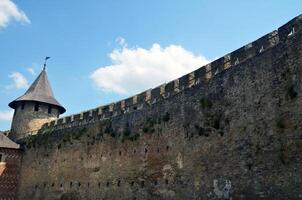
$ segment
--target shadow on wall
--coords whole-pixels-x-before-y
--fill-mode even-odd
[[[73,192],[69,193],[66,193],[62,194],[60,198],[58,199],[61,200],[79,200],[80,198],[79,199],[79,194],[77,194]]]

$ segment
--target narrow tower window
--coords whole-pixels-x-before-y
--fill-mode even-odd
[[[50,104],[48,107],[48,114],[51,114],[52,110],[52,108]]]
[[[35,111],[39,111],[39,103],[35,103],[34,110]]]
[[[21,104],[21,110],[24,110],[25,104],[23,101]]]

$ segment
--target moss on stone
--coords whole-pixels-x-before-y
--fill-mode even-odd
[[[154,122],[156,122],[155,120],[151,118],[147,118],[146,122],[143,124],[142,132],[143,131],[145,133],[154,133],[155,131],[154,125],[157,124]]]
[[[208,98],[201,98],[199,104],[200,102],[200,107],[203,109],[208,109],[212,108],[213,104]]]
[[[71,139],[78,140],[87,130],[87,128],[85,127],[81,127],[79,130],[73,133],[72,133],[71,137],[73,138]]]
[[[284,129],[285,127],[285,123],[283,118],[279,118],[278,120],[277,118],[276,125],[277,127],[281,129]]]

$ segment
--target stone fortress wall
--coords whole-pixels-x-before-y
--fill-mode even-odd
[[[277,199],[294,199],[302,197],[301,174],[302,127],[299,123],[302,119],[302,80],[298,77],[302,77],[302,18],[300,15],[278,29],[247,45],[197,70],[171,82],[118,102],[55,120],[44,125],[37,135],[28,137],[22,142],[25,148],[22,166],[19,199],[173,199],[217,199],[221,198],[246,199],[272,198]]]
[[[296,32],[300,31],[301,27],[301,22],[297,22],[299,17],[297,17],[285,25],[253,42],[244,46],[214,61],[213,62],[179,78],[168,83],[163,84],[158,87],[143,92],[139,94],[120,101],[72,115],[61,118],[45,124],[45,127],[52,127],[60,129],[72,126],[82,125],[83,121],[100,120],[112,117],[133,111],[142,109],[145,104],[152,104],[175,95],[182,91],[199,84],[203,84],[213,77],[222,72],[243,62],[256,56],[273,47],[279,43],[284,41],[291,37],[293,31]]]

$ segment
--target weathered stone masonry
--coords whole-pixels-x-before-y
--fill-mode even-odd
[[[36,136],[27,137],[23,142],[24,148],[19,194],[19,199],[219,199],[223,198],[244,199],[297,199],[302,197],[302,153],[302,105],[302,67],[302,17],[299,16],[277,30],[217,60],[212,63],[174,81],[119,102],[53,121],[45,125]]]

